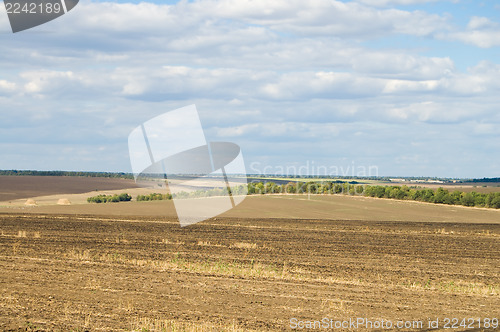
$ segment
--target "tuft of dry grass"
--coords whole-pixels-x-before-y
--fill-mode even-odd
[[[248,249],[256,249],[258,244],[254,243],[238,242],[230,246],[231,248]]]
[[[197,332],[232,332],[255,331],[247,328],[240,328],[237,323],[233,321],[232,323],[213,323],[208,321],[202,322],[177,321],[175,320],[143,317],[136,319],[131,323],[131,331],[149,332],[156,331],[174,331]]]
[[[120,303],[120,308],[125,311],[128,312],[132,312],[134,309],[134,303],[132,299],[128,299],[125,301],[126,300],[121,300]]]
[[[500,285],[490,285],[479,283],[461,282],[457,282],[452,281],[448,282],[442,282],[435,287],[442,291],[450,293],[474,294],[481,295],[485,295],[496,296],[500,295]]]
[[[343,313],[350,313],[354,312],[352,310],[345,300],[337,299],[324,299],[323,301],[322,299],[321,307],[327,311],[332,311],[336,313],[340,312]]]
[[[64,315],[66,320],[68,320],[71,313],[70,308],[70,303],[66,302],[65,304],[64,302],[64,310],[63,308]]]
[[[476,235],[487,237],[500,237],[500,234],[496,233],[493,233],[489,230],[486,230],[473,234]]]
[[[85,328],[89,328],[91,325],[91,315],[93,314],[89,313],[87,314],[85,314],[84,319],[84,326]]]
[[[185,242],[177,240],[175,241],[171,241],[168,239],[162,239],[161,242],[168,245],[184,245],[185,243]]]
[[[223,247],[223,245],[219,244],[212,243],[208,241],[206,241],[198,240],[197,245],[200,246],[204,246],[219,247]]]
[[[496,296],[500,295],[500,285],[496,284],[487,284],[470,282],[458,281],[442,281],[438,283],[432,283],[431,280],[428,280],[424,282],[415,281],[413,282],[403,283],[404,288],[417,289],[421,289],[436,290],[447,293],[460,294],[472,294],[477,295]]]
[[[97,290],[102,288],[100,283],[97,279],[93,278],[89,279],[88,279],[86,283],[86,287],[85,288],[93,290]]]
[[[128,257],[117,253],[97,253],[93,254],[88,250],[72,250],[64,254],[66,258],[88,261],[104,262],[114,264],[124,264],[164,271],[187,271],[219,276],[236,276],[246,278],[258,278],[279,280],[319,282],[328,284],[365,285],[377,285],[382,282],[386,282],[385,286],[427,290],[458,294],[500,295],[500,285],[496,284],[489,285],[459,281],[443,281],[439,283],[433,283],[429,280],[424,282],[410,281],[400,282],[396,281],[388,283],[381,277],[370,280],[361,280],[353,278],[331,275],[326,276],[320,275],[303,267],[290,265],[286,262],[276,265],[251,261],[247,262],[227,261],[220,259],[216,261],[190,261],[184,258],[178,252],[170,259],[140,259]]]
[[[12,247],[13,255],[16,255],[18,252],[20,247],[20,243],[18,242],[16,242],[12,244]]]
[[[436,234],[441,234],[445,235],[454,234],[454,231],[449,231],[449,232],[445,230],[447,229],[443,228],[442,229],[438,229],[436,232]]]
[[[91,261],[93,260],[93,256],[90,251],[91,250],[85,249],[86,250],[80,249],[72,249],[64,254],[65,257],[75,259],[82,261]]]

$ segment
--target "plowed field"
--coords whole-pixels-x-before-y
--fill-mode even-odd
[[[214,330],[290,330],[291,320],[303,321],[324,319],[343,320],[361,318],[375,320],[421,322],[425,330],[429,320],[449,318],[499,318],[500,303],[500,224],[491,223],[384,221],[275,218],[246,218],[228,217],[213,219],[182,229],[173,218],[126,216],[54,215],[5,213],[0,215],[0,330],[107,330]],[[406,330],[423,330],[418,324]]]

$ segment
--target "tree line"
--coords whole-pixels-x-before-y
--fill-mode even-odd
[[[138,201],[146,201],[165,200],[171,200],[173,195],[169,194],[152,193],[148,195],[138,195],[136,199]]]
[[[141,201],[170,200],[174,198],[186,198],[220,196],[231,194],[235,195],[282,194],[321,194],[354,195],[381,198],[418,201],[439,204],[457,205],[493,208],[500,208],[500,192],[492,193],[465,192],[456,190],[451,192],[447,189],[443,188],[436,189],[402,186],[362,185],[349,183],[327,182],[302,182],[298,181],[280,185],[273,182],[252,182],[245,185],[236,186],[229,189],[223,188],[206,189],[189,192],[181,192],[173,194],[166,194],[154,193],[146,195],[137,195],[136,200]],[[88,198],[88,202],[95,203],[129,201],[133,198],[129,195],[125,193],[119,195],[100,195]]]
[[[123,193],[119,195],[116,194],[112,195],[106,195],[102,194],[95,196],[87,198],[87,202],[92,203],[108,203],[113,202],[111,203],[126,201],[131,201],[133,197],[126,193]]]
[[[13,176],[66,176],[89,177],[117,178],[130,179],[134,179],[133,175],[129,173],[119,172],[98,172],[76,171],[46,171],[24,170],[0,170],[0,175]]]
[[[319,182],[291,182],[281,185],[271,182],[257,182],[248,184],[248,194],[329,194],[360,195],[371,197],[405,200],[410,200],[441,204],[470,206],[494,208],[500,208],[500,192],[492,193],[465,192],[456,190],[452,192],[444,188],[439,188],[435,190],[428,188],[409,187],[405,185],[401,186],[363,185],[357,185],[349,183]]]
[[[483,183],[493,183],[500,182],[500,178],[483,178],[481,179],[474,179],[466,182]]]

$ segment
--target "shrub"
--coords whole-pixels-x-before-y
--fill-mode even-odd
[[[138,195],[136,199],[138,201],[147,201],[166,200],[171,200],[173,195],[169,194],[152,193],[148,195]]]
[[[106,195],[102,194],[92,197],[87,198],[87,202],[92,203],[100,203],[115,202],[126,201],[130,201],[132,198],[129,194],[125,193],[123,193],[119,195]]]

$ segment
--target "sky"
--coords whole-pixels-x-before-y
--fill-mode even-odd
[[[112,171],[131,172],[127,141],[130,132],[145,121],[171,110],[193,104],[197,107],[208,140],[235,142],[241,147],[248,173],[258,174],[325,175],[359,175],[476,178],[500,176],[500,8],[498,1],[432,0],[292,0],[106,1],[81,1],[74,9],[58,19],[26,31],[12,33],[4,6],[0,6],[0,169]]]

